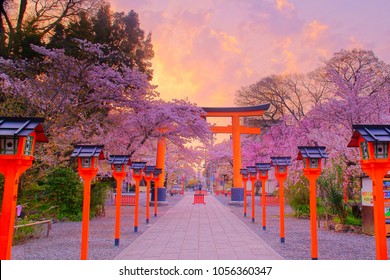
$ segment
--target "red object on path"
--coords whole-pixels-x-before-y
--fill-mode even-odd
[[[206,204],[204,198],[204,194],[194,194],[194,200],[193,204]]]

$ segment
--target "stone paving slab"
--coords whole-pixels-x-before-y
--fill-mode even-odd
[[[156,222],[128,247],[119,254],[115,259],[150,260],[158,259],[165,260],[174,260],[178,259],[187,260],[232,260],[236,259],[241,260],[277,260],[283,258],[249,228],[226,207],[223,205],[212,196],[206,196],[205,199],[206,204],[193,204],[193,197],[191,193],[187,193],[182,200],[169,210]]]

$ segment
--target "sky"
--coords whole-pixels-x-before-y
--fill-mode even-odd
[[[166,100],[187,98],[201,107],[218,107],[235,106],[234,100],[236,91],[271,74],[307,73],[320,66],[323,61],[331,58],[334,53],[344,49],[360,48],[373,51],[380,60],[390,64],[390,0],[199,0],[109,0],[114,11],[128,13],[131,9],[139,14],[141,28],[147,33],[151,33],[155,56],[153,60],[154,77],[152,83],[158,86],[161,98]]]

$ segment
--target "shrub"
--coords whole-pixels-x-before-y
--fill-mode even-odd
[[[298,217],[306,217],[310,215],[310,206],[309,208],[310,200],[310,193],[308,185],[308,180],[302,175],[296,183],[287,183],[287,187],[285,191],[286,202],[290,205],[294,212],[294,215]]]
[[[335,215],[339,218],[341,223],[344,224],[346,223],[347,213],[347,206],[344,202],[343,185],[343,169],[341,165],[336,162],[334,162],[331,166],[325,169],[323,173],[319,178],[317,182],[318,182],[319,187],[322,198],[323,206],[326,212],[327,213]]]
[[[51,201],[52,205],[56,206],[57,214],[59,219],[66,218],[73,220],[80,220],[81,218],[82,209],[83,189],[82,184],[77,174],[71,168],[57,167],[50,171],[46,178],[45,185],[48,197]]]
[[[107,182],[99,181],[97,182],[91,186],[91,192],[90,211],[90,215],[91,217],[98,216],[104,214],[104,205],[106,200],[106,196],[107,192],[110,188],[110,182]]]

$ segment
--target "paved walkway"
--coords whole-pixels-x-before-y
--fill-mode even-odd
[[[205,199],[206,204],[192,204],[193,200],[193,195],[188,192],[180,202],[170,209],[155,223],[128,247],[121,252],[116,258],[117,259],[151,260],[158,259],[173,260],[177,259],[192,260],[198,260],[220,259],[225,260],[244,259],[248,260],[259,259],[273,260],[284,259],[259,237],[223,205],[212,196],[206,196]]]

